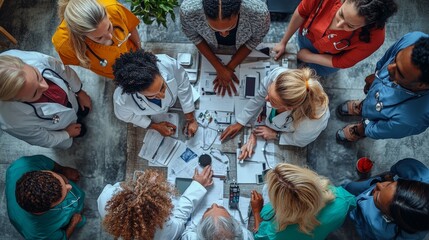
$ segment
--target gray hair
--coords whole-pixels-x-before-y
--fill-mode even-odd
[[[197,227],[197,235],[199,240],[244,240],[242,229],[238,221],[232,217],[218,217],[216,218],[212,216],[208,216],[203,218]]]

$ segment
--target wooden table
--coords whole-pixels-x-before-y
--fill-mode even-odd
[[[147,130],[139,127],[134,127],[133,124],[128,124],[127,134],[127,163],[126,178],[130,180],[136,170],[143,170],[149,167],[148,165],[148,161],[143,159],[138,156],[146,131]],[[164,53],[174,58],[176,58],[178,52],[187,52],[193,54],[194,57],[198,52],[193,44],[177,43],[146,43],[143,48],[156,54]],[[290,146],[280,146],[276,143],[275,149],[275,153],[281,155],[283,159],[287,162],[299,165],[305,165],[306,161],[307,152],[306,148],[301,148]],[[213,145],[213,147],[217,148],[228,154],[231,160],[230,165],[230,178],[237,179],[236,163],[232,161],[236,159],[235,153],[239,142],[245,142],[243,138],[245,132],[243,131],[234,138],[219,145]],[[255,189],[260,190],[262,186],[255,184],[240,184],[242,196],[250,197],[250,190]],[[290,55],[286,57],[289,59],[289,67],[296,67],[296,56]],[[185,138],[180,130],[179,135],[179,140],[184,140]],[[266,46],[272,48],[274,44],[266,44]],[[196,67],[197,63],[194,62],[192,67]],[[225,184],[225,191],[229,189]],[[183,117],[180,124],[183,126]],[[250,61],[261,60],[259,59],[253,59]],[[245,131],[249,131],[247,128]]]

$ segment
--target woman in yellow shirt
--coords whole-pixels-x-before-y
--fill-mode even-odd
[[[88,69],[104,77],[113,78],[112,66],[121,53],[124,53],[141,48],[140,39],[136,28],[139,23],[139,19],[126,8],[115,0],[59,0],[58,7],[58,11],[61,21],[52,39],[53,44],[61,59],[65,65],[78,65]]]

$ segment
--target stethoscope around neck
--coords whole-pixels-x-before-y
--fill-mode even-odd
[[[147,109],[143,107],[138,103],[138,99],[140,101],[144,101],[148,107],[149,106],[153,111],[157,111],[151,107],[149,103],[146,99],[146,97],[144,97],[144,98],[138,95],[138,93],[132,93],[131,96],[135,104],[138,106],[141,111],[145,111]],[[170,104],[169,102],[169,107],[172,107],[174,104],[175,103],[173,95],[167,83],[165,83],[167,88],[168,93],[171,97]]]
[[[59,123],[60,119],[60,116],[56,114],[55,114],[51,117],[43,117],[39,115],[35,106],[31,103],[27,102],[22,102],[32,107],[35,114],[39,119],[52,121],[53,124],[55,124]],[[43,78],[43,76],[46,71],[49,71],[57,77],[64,81],[64,82],[69,89],[69,85],[67,81],[56,72],[53,70],[49,68],[45,68],[42,72],[41,74]]]
[[[88,44],[85,43],[85,44],[87,48],[99,61],[100,66],[105,67],[109,64],[108,63],[107,59],[103,58],[102,58],[91,49]],[[131,33],[128,33],[126,37],[122,40],[118,39],[115,35],[115,37],[118,41],[119,42],[118,47],[119,47],[128,40],[128,39],[131,35]],[[122,30],[120,31],[125,32],[123,28],[119,26],[115,26],[112,28]]]

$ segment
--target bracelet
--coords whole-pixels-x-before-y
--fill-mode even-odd
[[[280,134],[281,136],[280,132],[277,132],[276,135],[276,139],[279,140],[280,138]]]

